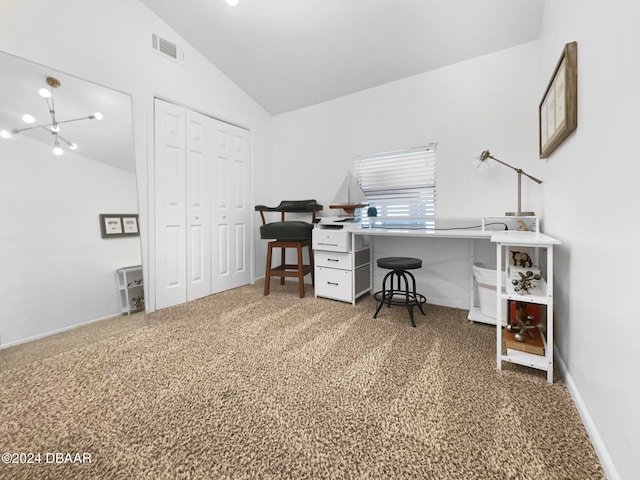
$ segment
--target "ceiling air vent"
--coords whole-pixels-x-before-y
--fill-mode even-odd
[[[154,51],[161,53],[175,60],[183,61],[184,57],[183,53],[178,47],[175,43],[169,41],[155,34],[152,34],[152,47]]]

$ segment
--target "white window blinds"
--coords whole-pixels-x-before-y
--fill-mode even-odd
[[[397,151],[358,156],[354,161],[354,175],[356,180],[366,197],[370,207],[375,207],[378,213],[377,224],[396,224],[431,227],[435,226],[436,186],[436,144],[432,143],[426,146]]]

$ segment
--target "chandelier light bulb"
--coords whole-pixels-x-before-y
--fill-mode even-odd
[[[0,130],[0,138],[9,139],[16,134],[27,131],[37,131],[44,130],[50,133],[54,142],[52,152],[57,156],[64,155],[64,150],[60,145],[65,143],[70,150],[75,150],[78,148],[76,144],[58,135],[61,130],[60,124],[90,119],[95,119],[99,120],[103,119],[103,114],[99,112],[81,117],[61,120],[59,122],[54,104],[54,89],[60,88],[61,84],[59,80],[53,77],[47,77],[46,80],[47,87],[40,88],[38,91],[39,95],[44,99],[47,106],[50,117],[50,121],[39,123],[33,115],[27,113],[22,116],[22,121],[28,125],[8,130],[4,129]]]

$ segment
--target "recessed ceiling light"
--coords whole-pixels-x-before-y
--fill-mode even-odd
[[[239,1],[240,0],[225,0],[228,5],[234,7],[238,5]]]

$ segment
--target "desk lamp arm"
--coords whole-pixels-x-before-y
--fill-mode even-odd
[[[489,150],[486,150],[481,153],[479,160],[484,163],[487,159],[491,159],[515,171],[518,175],[517,203],[517,212],[513,212],[518,216],[523,215],[533,215],[533,212],[529,212],[523,213],[521,207],[521,180],[522,174],[529,178],[540,185],[543,181],[525,172],[520,168],[515,167],[507,163],[496,158],[491,154]],[[507,212],[507,215],[514,215],[511,213]]]
[[[539,184],[543,181],[525,172],[520,168],[515,167],[503,161],[498,159],[492,155],[491,155],[489,150],[486,150],[481,153],[480,160],[485,162],[489,158],[513,170],[520,175],[524,175]]]

